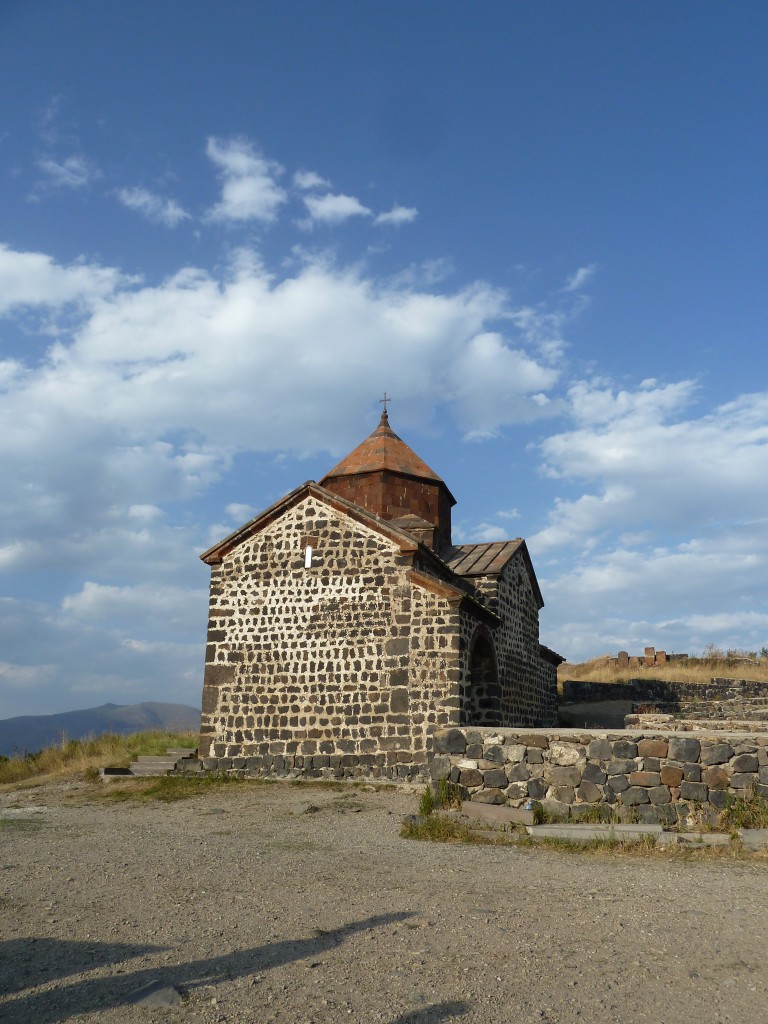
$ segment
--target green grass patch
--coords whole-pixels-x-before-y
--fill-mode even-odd
[[[433,814],[427,817],[406,820],[403,824],[400,833],[402,838],[426,841],[448,843],[466,843],[478,845],[509,845],[509,838],[503,834],[499,834],[498,838],[478,833],[452,818],[440,816]]]
[[[140,755],[162,755],[170,748],[196,748],[198,737],[196,733],[181,733],[156,730],[123,735],[108,733],[77,740],[62,739],[60,743],[35,753],[0,759],[0,785],[10,785],[46,776],[78,776],[89,775],[92,781],[95,777],[92,771],[104,766],[126,767]]]
[[[214,791],[227,790],[237,786],[264,784],[262,779],[239,779],[233,776],[221,775],[190,776],[181,774],[180,776],[166,776],[122,783],[112,783],[102,792],[103,799],[113,802],[154,802],[169,803],[192,798]]]
[[[719,829],[726,832],[730,832],[740,829],[759,829],[768,828],[768,801],[751,791],[747,796],[731,800],[719,817],[718,824]]]

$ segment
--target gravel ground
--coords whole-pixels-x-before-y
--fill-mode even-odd
[[[398,1024],[451,1021],[534,1024],[763,1021],[768,1019],[768,860],[701,862],[570,854],[558,851],[419,843],[398,838],[400,817],[417,806],[414,793],[278,784],[219,788],[171,805],[86,802],[89,789],[51,788],[1,795],[1,806],[44,804],[44,809],[0,819],[0,1018],[8,1024],[194,1022],[202,1024],[322,1024],[344,1020]],[[181,992],[179,1004],[158,1008],[134,1004],[137,991],[156,981]],[[317,811],[298,814],[310,802]]]

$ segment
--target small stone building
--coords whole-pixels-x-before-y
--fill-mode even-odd
[[[200,556],[211,567],[210,612],[202,704],[200,755],[222,757],[262,755],[302,758],[352,754],[363,763],[423,762],[430,751],[433,731],[454,725],[545,726],[556,724],[556,665],[563,659],[539,643],[539,611],[544,604],[525,542],[519,538],[502,542],[452,545],[450,512],[455,500],[444,481],[393,432],[385,410],[377,429],[318,483],[306,482]]]

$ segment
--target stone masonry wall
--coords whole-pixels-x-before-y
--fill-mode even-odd
[[[226,555],[221,565],[213,566],[200,750],[219,758],[283,758],[285,762],[317,757],[324,760],[347,755],[388,764],[424,762],[430,732],[458,721],[459,644],[455,609],[447,600],[408,581],[409,562],[393,541],[309,496]],[[313,546],[312,567],[303,567],[306,544]]]
[[[556,721],[556,669],[539,656],[539,613],[535,595],[522,556],[518,553],[510,561],[500,576],[473,577],[472,581],[482,595],[487,607],[501,617],[503,623],[491,631],[497,655],[499,676],[502,687],[500,725],[537,727],[554,725]],[[467,646],[464,667],[465,678],[468,684],[471,652]]]
[[[523,806],[530,801],[539,801],[552,813],[576,819],[589,808],[611,806],[622,816],[649,823],[685,821],[695,811],[713,819],[733,799],[754,792],[768,800],[768,733],[756,734],[673,735],[638,732],[610,733],[586,733],[576,730],[495,730],[485,729],[445,729],[433,737],[435,754],[429,765],[432,778],[446,778],[462,787],[472,801]]]

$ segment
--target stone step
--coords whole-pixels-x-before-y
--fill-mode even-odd
[[[130,772],[132,776],[145,776],[149,777],[168,776],[173,772],[175,766],[168,768],[157,766],[143,766],[135,763],[131,765]]]

